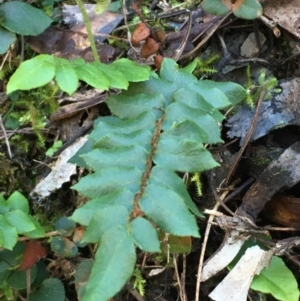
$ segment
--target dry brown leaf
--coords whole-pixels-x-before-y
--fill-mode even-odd
[[[24,253],[21,264],[19,267],[19,270],[25,270],[30,268],[37,262],[42,258],[46,257],[47,253],[46,249],[42,246],[40,242],[36,241],[28,241],[30,242],[26,242],[25,252]]]

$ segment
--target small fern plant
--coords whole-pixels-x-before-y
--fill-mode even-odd
[[[70,218],[87,228],[82,243],[94,243],[98,246],[91,274],[86,285],[82,301],[105,301],[117,294],[132,275],[136,265],[136,247],[146,252],[160,252],[160,243],[157,233],[157,228],[174,235],[199,237],[196,218],[202,215],[192,201],[178,172],[201,172],[219,166],[203,144],[221,143],[219,125],[224,117],[219,110],[242,101],[247,93],[241,86],[228,82],[220,83],[199,80],[190,73],[178,67],[175,62],[169,59],[164,59],[159,75],[153,73],[148,81],[131,84],[126,92],[120,95],[112,96],[106,102],[113,116],[100,117],[96,122],[86,146],[70,160],[95,171],[82,178],[73,188],[90,199],[86,204],[76,210]]]

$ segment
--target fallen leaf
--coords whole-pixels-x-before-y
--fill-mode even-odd
[[[251,282],[254,276],[260,273],[260,271],[268,266],[273,254],[272,251],[265,251],[261,249],[257,246],[252,247],[247,249],[245,253],[236,265],[217,287],[210,293],[209,297],[216,301],[222,301],[226,300],[237,301],[246,301]]]
[[[22,260],[21,264],[18,269],[22,271],[30,268],[37,262],[42,258],[46,257],[47,253],[46,249],[42,246],[40,242],[36,241],[28,241],[30,242],[26,242],[25,251]]]

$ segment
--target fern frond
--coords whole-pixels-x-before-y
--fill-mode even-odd
[[[142,276],[140,270],[136,269],[135,269],[133,273],[134,281],[133,286],[136,290],[137,289],[141,296],[144,296],[145,294],[145,287],[146,281]]]
[[[196,187],[197,194],[198,196],[202,196],[202,185],[200,177],[200,173],[196,172],[197,173],[194,173],[191,179],[191,182],[195,182],[194,183]]]
[[[243,100],[246,94],[244,89],[237,84],[226,82],[219,83],[208,80],[199,80],[187,70],[180,69],[174,61],[164,58],[159,75],[152,75],[149,80],[133,84],[122,94],[109,97],[107,104],[113,116],[100,117],[96,122],[93,131],[89,134],[90,150],[72,159],[71,162],[96,171],[82,178],[73,188],[91,200],[74,212],[71,219],[87,227],[83,242],[98,244],[96,258],[89,281],[86,287],[85,298],[90,301],[105,301],[115,295],[133,273],[136,261],[135,245],[145,252],[157,253],[161,251],[161,245],[157,231],[158,226],[162,231],[178,236],[191,236],[200,237],[195,216],[204,217],[192,200],[181,177],[177,173],[196,173],[195,180],[199,195],[201,190],[200,172],[219,166],[209,151],[204,145],[222,142],[219,124],[225,118],[219,110]],[[119,269],[116,278],[111,262],[117,268],[121,263],[125,268]],[[138,278],[136,286],[142,291],[143,287],[142,279]]]

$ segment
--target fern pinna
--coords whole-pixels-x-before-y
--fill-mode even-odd
[[[218,110],[234,104],[245,98],[245,90],[239,85],[227,82],[222,83],[200,80],[177,66],[175,62],[165,58],[159,75],[153,73],[148,81],[132,84],[124,93],[108,98],[107,104],[113,116],[99,118],[95,123],[94,129],[91,133],[86,148],[90,147],[90,151],[80,156],[84,161],[86,166],[94,171],[80,180],[73,188],[91,200],[75,211],[71,218],[87,228],[82,242],[98,244],[94,265],[83,295],[82,301],[106,301],[120,290],[133,273],[136,261],[135,245],[145,252],[160,252],[160,246],[156,227],[174,235],[200,237],[195,217],[201,214],[191,199],[181,178],[176,172],[201,172],[219,166],[204,145],[222,142],[220,135],[219,125],[224,117]]]

